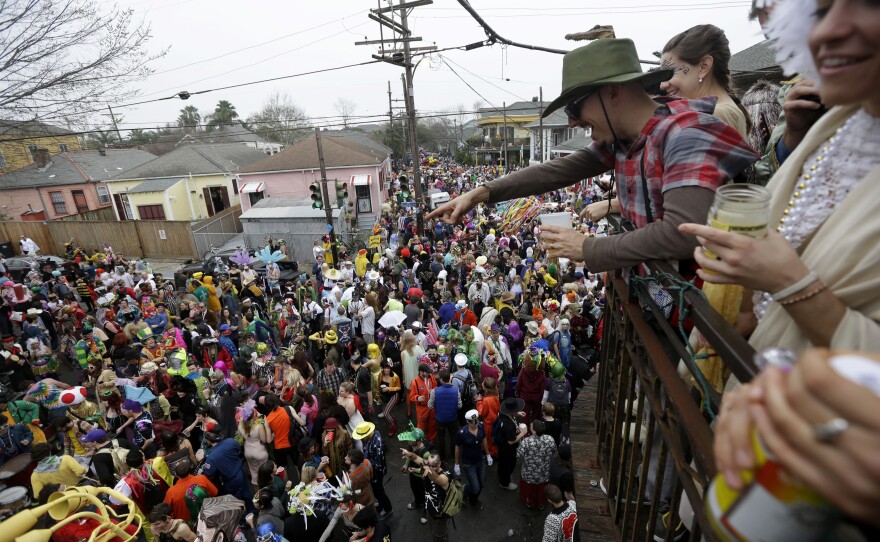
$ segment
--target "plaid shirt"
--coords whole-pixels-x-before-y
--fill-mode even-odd
[[[614,167],[622,216],[632,221],[638,229],[648,225],[641,171],[646,175],[653,220],[660,220],[664,217],[663,193],[672,189],[690,186],[702,187],[713,191],[730,179],[734,178],[757,160],[758,156],[743,137],[733,128],[711,115],[715,108],[716,98],[709,97],[693,100],[686,100],[679,98],[656,98],[661,105],[628,150],[617,148],[613,150],[594,142],[589,147],[610,169]]]
[[[341,367],[336,367],[332,374],[328,373],[325,368],[318,372],[316,378],[319,390],[324,391],[328,391],[334,396],[338,395],[340,384],[346,380],[346,373]]]

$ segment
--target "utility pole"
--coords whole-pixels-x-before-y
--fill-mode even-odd
[[[369,18],[380,24],[381,39],[355,42],[355,45],[371,45],[378,44],[380,48],[379,54],[373,54],[373,58],[404,67],[404,99],[407,111],[409,144],[413,162],[413,170],[412,177],[416,202],[416,215],[418,232],[421,234],[423,230],[423,211],[424,199],[422,191],[418,146],[416,118],[415,112],[413,79],[415,68],[412,59],[413,51],[436,50],[436,46],[411,47],[410,42],[421,41],[422,37],[414,37],[408,26],[408,11],[413,8],[432,4],[434,0],[400,0],[398,4],[394,4],[370,10]],[[392,30],[393,37],[385,39],[383,28]],[[399,11],[399,20],[394,18]],[[403,44],[402,50],[398,47]],[[386,13],[391,13],[390,18]]]
[[[502,147],[503,163],[503,173],[506,174],[508,173],[507,162],[507,135],[506,112],[506,102],[503,102],[503,130],[504,130],[502,142],[503,148]]]
[[[544,163],[544,142],[543,119],[543,113],[539,117],[539,123],[540,145],[540,163]],[[543,96],[542,87],[539,87],[539,107],[543,109]]]
[[[321,177],[321,186],[323,203],[327,224],[331,227],[329,233],[330,237],[331,249],[334,265],[339,269],[339,264],[336,235],[332,217],[332,210],[328,193],[325,163],[320,128],[316,126],[315,131]]]
[[[113,112],[111,107],[108,104],[108,109],[110,113],[111,122],[112,122],[114,129],[116,132],[118,140],[120,144],[123,144],[123,140],[116,121],[115,116]]]

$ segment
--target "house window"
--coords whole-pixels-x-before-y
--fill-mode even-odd
[[[161,204],[157,205],[141,205],[137,206],[140,219],[145,220],[165,220],[165,215],[163,206]]]
[[[59,151],[62,152],[68,152],[69,150],[69,148],[67,144],[59,144]]]
[[[35,154],[39,147],[36,145],[28,145],[27,148],[29,152],[31,159],[31,161],[35,161]]]
[[[108,188],[105,186],[96,186],[96,188],[99,204],[105,205],[110,203],[110,197]]]
[[[2,151],[0,151],[0,168],[4,168],[6,167],[6,163],[5,158],[2,153]]]
[[[253,192],[248,194],[249,198],[250,205],[253,206],[264,198],[264,192]]]
[[[64,197],[62,192],[58,191],[59,192],[51,192],[49,193],[51,201],[53,205],[55,214],[58,215],[64,215],[68,213]]]
[[[372,206],[370,190],[370,186],[356,186],[357,209],[358,213],[372,213]]]

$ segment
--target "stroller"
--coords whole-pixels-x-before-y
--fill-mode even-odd
[[[202,542],[230,542],[236,539],[239,528],[239,524],[245,509],[245,502],[230,495],[225,495],[220,497],[205,499],[198,517],[197,530],[197,541]]]

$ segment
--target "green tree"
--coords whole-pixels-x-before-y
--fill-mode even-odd
[[[111,130],[104,130],[89,134],[86,140],[86,146],[91,149],[97,149],[116,146],[118,143],[118,138],[116,132]]]
[[[183,129],[185,133],[191,133],[198,130],[198,126],[201,120],[201,116],[196,107],[192,105],[189,105],[181,109],[177,120],[178,126]]]
[[[158,137],[158,133],[151,131],[145,131],[141,129],[134,129],[129,132],[127,140],[128,145],[141,145],[154,142]]]
[[[216,127],[223,125],[228,125],[233,124],[233,120],[239,118],[239,115],[234,106],[228,100],[220,100],[214,110],[208,123],[208,125]]]

